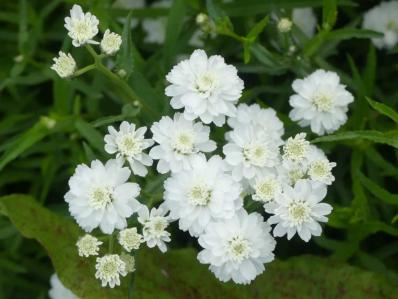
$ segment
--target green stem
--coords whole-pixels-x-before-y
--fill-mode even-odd
[[[133,89],[123,80],[115,74],[102,64],[103,55],[98,55],[91,45],[86,45],[86,48],[93,58],[95,62],[95,68],[104,75],[116,86],[117,86],[124,96],[122,99],[129,103],[130,102],[138,101],[144,109],[145,109],[153,115],[156,115],[156,112],[149,107],[146,103],[144,99],[137,95]]]
[[[74,73],[74,77],[80,76],[81,75],[91,70],[96,68],[96,64],[93,64],[89,65],[78,70]]]
[[[113,253],[113,249],[114,241],[113,235],[110,235],[109,237],[108,250],[110,254]]]
[[[134,255],[135,263],[135,270],[132,274],[131,272],[131,280],[129,285],[128,294],[128,299],[132,299],[134,294],[135,278],[137,270],[138,264],[138,252],[140,251],[136,251]]]

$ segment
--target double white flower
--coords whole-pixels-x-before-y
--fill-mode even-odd
[[[164,184],[165,190],[164,198],[166,204],[170,210],[170,217],[179,220],[179,228],[184,231],[188,231],[191,235],[196,237],[200,235],[208,224],[213,221],[219,219],[232,218],[236,211],[242,207],[242,201],[240,197],[241,188],[239,184],[235,183],[230,175],[225,171],[226,169],[224,162],[218,155],[211,157],[207,162],[205,156],[198,156],[193,159],[192,165],[192,169],[173,174]]]
[[[65,200],[69,205],[69,210],[71,214],[85,231],[90,232],[98,226],[104,234],[111,234],[116,229],[124,229],[127,225],[126,218],[130,217],[134,212],[137,212],[141,205],[136,199],[140,191],[138,184],[126,182],[131,174],[129,169],[121,166],[120,162],[116,160],[110,160],[104,165],[98,160],[91,161],[91,167],[84,164],[78,165],[73,176],[70,178],[69,183],[70,190],[65,194]]]
[[[188,120],[192,120],[199,118],[203,123],[208,124],[213,123],[217,126],[222,126],[225,122],[225,116],[234,116],[236,112],[235,106],[242,93],[243,87],[243,81],[237,76],[237,70],[234,66],[226,64],[223,57],[216,55],[208,57],[204,50],[195,50],[192,54],[189,59],[182,61],[174,67],[166,77],[167,81],[171,83],[166,89],[166,95],[172,97],[171,102],[171,106],[175,109],[179,109],[184,108],[184,117]]]

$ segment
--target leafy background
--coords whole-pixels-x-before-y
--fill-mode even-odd
[[[380,1],[321,0],[238,0],[225,4],[217,1],[174,0],[171,9],[149,8],[135,10],[130,13],[132,18],[167,17],[166,38],[163,47],[143,43],[144,33],[140,26],[132,30],[118,22],[118,18],[127,16],[130,11],[114,8],[110,0],[75,1],[3,0],[0,4],[0,191],[0,278],[0,298],[47,298],[49,276],[56,270],[65,284],[82,298],[165,298],[398,298],[398,189],[398,128],[397,48],[381,51],[374,48],[369,39],[380,35],[375,32],[358,29],[364,12]],[[255,103],[276,109],[286,125],[286,137],[302,130],[287,118],[291,81],[320,68],[335,70],[355,96],[348,123],[335,134],[318,138],[309,133],[311,140],[326,151],[330,159],[338,163],[334,171],[337,180],[330,189],[326,200],[335,207],[323,235],[306,244],[297,240],[289,242],[279,238],[276,254],[281,259],[271,264],[268,270],[250,286],[243,287],[219,283],[195,258],[196,242],[173,227],[172,251],[163,256],[155,251],[143,251],[138,254],[138,272],[135,278],[127,277],[123,288],[104,291],[93,277],[92,261],[79,259],[73,244],[81,232],[69,217],[63,196],[67,189],[67,181],[78,163],[86,163],[94,158],[107,159],[103,149],[103,138],[107,125],[125,120],[148,126],[162,115],[173,113],[164,94],[165,76],[180,56],[194,51],[187,41],[196,29],[195,18],[199,12],[207,12],[215,22],[219,37],[205,40],[205,50],[211,54],[220,54],[237,67],[246,87],[240,102]],[[78,79],[61,80],[49,68],[59,49],[71,52],[80,67],[91,64],[93,59],[83,48],[73,48],[63,26],[63,19],[75,2],[99,17],[101,32],[108,28],[123,34],[123,47],[114,62],[105,61],[116,72],[123,68],[128,75],[123,79],[113,79],[103,72],[88,72]],[[276,32],[275,16],[289,15],[293,7],[314,7],[318,20],[317,34],[309,40],[294,26],[297,52],[288,52],[293,40]],[[151,172],[147,180],[137,179],[143,188],[140,200],[151,205],[161,201],[163,177]],[[216,128],[213,138],[221,142],[224,131]],[[125,84],[136,94],[126,92]]]

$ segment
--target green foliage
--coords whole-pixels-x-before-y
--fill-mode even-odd
[[[374,4],[345,0],[237,0],[227,3],[215,0],[175,0],[170,8],[147,7],[131,10],[113,6],[112,0],[74,1],[70,0],[42,1],[20,1],[0,2],[0,194],[5,195],[17,192],[26,195],[2,197],[0,211],[8,217],[0,215],[0,298],[25,299],[47,298],[48,280],[55,267],[65,284],[86,298],[123,298],[126,290],[100,291],[88,261],[77,257],[74,243],[81,232],[71,220],[63,197],[67,189],[67,183],[77,164],[88,163],[93,159],[105,160],[103,137],[109,125],[118,126],[124,119],[140,126],[149,126],[163,115],[173,114],[168,98],[164,95],[165,76],[182,55],[188,55],[195,49],[188,42],[198,26],[194,20],[200,12],[209,15],[216,37],[205,33],[203,40],[206,53],[223,55],[227,62],[235,65],[245,83],[245,90],[240,102],[274,108],[285,124],[286,137],[304,130],[315,145],[322,148],[337,165],[333,170],[336,180],[330,188],[326,199],[334,208],[323,235],[307,244],[294,241],[288,245],[281,240],[278,244],[278,255],[288,260],[275,262],[253,285],[245,287],[218,283],[204,266],[198,264],[193,250],[172,250],[164,256],[152,251],[139,252],[137,285],[127,284],[139,298],[254,298],[268,294],[270,298],[391,298],[397,293],[386,280],[398,285],[398,188],[398,132],[397,47],[388,51],[375,49],[370,39],[380,37],[382,33],[360,29],[362,14]],[[303,77],[319,68],[335,71],[356,99],[349,107],[347,124],[332,134],[318,137],[289,120],[289,97],[292,93],[291,84],[294,79]],[[63,20],[75,2],[99,17],[103,33],[107,28],[122,35],[122,48],[115,57],[105,58],[89,49],[73,47],[63,25]],[[292,9],[297,7],[314,7],[318,22],[316,34],[309,38],[294,25],[291,32],[281,34],[276,27],[278,17],[291,17]],[[142,188],[140,201],[152,205],[161,202],[165,177],[151,171],[146,179],[136,178]],[[145,33],[141,25],[131,28],[131,22],[158,17],[165,18],[165,41],[163,45],[149,44],[144,41]],[[60,49],[73,55],[78,63],[78,78],[60,79],[49,67]],[[174,228],[172,248],[195,246],[196,241]],[[226,130],[218,128],[212,132],[212,137],[222,139]],[[291,258],[302,253],[313,255]],[[37,239],[44,248],[28,238]]]
[[[262,275],[250,286],[240,287],[232,283],[221,283],[208,271],[207,267],[198,263],[196,259],[196,253],[192,248],[182,250],[173,250],[166,254],[151,250],[145,250],[139,253],[137,264],[138,268],[134,285],[130,292],[136,298],[254,298],[261,294],[272,294],[273,298],[356,298],[366,296],[373,298],[393,298],[398,289],[376,274],[362,271],[353,267],[328,259],[308,255],[294,258],[287,261],[276,261],[268,266],[266,272]],[[90,259],[80,258],[77,254],[75,243],[82,232],[76,224],[57,215],[40,206],[33,198],[23,195],[12,195],[0,198],[1,212],[7,216],[24,237],[36,239],[46,250],[62,282],[76,294],[82,298],[127,298],[129,290],[127,286],[129,276],[124,279],[124,286],[111,289],[100,288],[100,282],[94,278],[94,258]],[[18,265],[15,271],[23,271]],[[18,209],[23,205],[25,209]]]

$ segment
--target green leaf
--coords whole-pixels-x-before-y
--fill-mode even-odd
[[[0,205],[3,211],[9,217],[11,221],[24,237],[36,239],[46,250],[58,275],[65,286],[70,289],[81,298],[94,299],[126,298],[127,294],[126,287],[127,283],[124,279],[124,286],[113,289],[107,288],[102,288],[99,281],[95,277],[95,259],[82,258],[78,256],[77,250],[75,244],[79,237],[85,233],[78,226],[70,221],[59,216],[40,206],[34,199],[29,196],[23,195],[12,195],[0,198]]]
[[[134,289],[135,298],[157,298],[161,299],[182,298],[242,299],[265,298],[279,299],[294,298],[368,298],[377,299],[394,297],[398,289],[381,275],[359,269],[333,259],[324,258],[308,255],[291,258],[285,261],[276,260],[265,266],[265,271],[249,285],[238,285],[231,282],[225,283],[218,281],[205,265],[201,265],[197,260],[196,253],[193,249],[184,249],[180,250],[170,250],[166,254],[162,254],[157,251],[141,251],[139,257],[137,266],[136,285]]]
[[[131,55],[133,46],[132,44],[131,33],[131,21],[132,13],[130,12],[127,17],[124,24],[122,36],[122,42],[121,47],[118,53],[117,58],[116,64],[118,69],[123,69],[126,73],[126,79],[131,74],[134,68],[134,65],[135,61],[133,56]]]
[[[40,121],[31,128],[17,137],[17,139],[13,140],[9,147],[3,154],[0,158],[0,170],[4,168],[7,164],[16,158],[45,137],[50,133],[50,130]]]
[[[397,112],[392,108],[380,102],[375,101],[367,97],[366,98],[371,107],[380,113],[388,117],[394,121],[396,123],[398,123],[398,112]]]
[[[178,48],[176,45],[178,43],[179,37],[182,31],[186,10],[186,5],[184,0],[174,0],[170,8],[169,13],[167,20],[166,33],[165,37],[164,50],[165,61],[166,65],[165,66],[167,70],[170,64],[173,64]]]
[[[358,171],[357,175],[363,186],[371,193],[382,201],[388,204],[394,205],[398,205],[398,194],[393,194],[389,192],[370,179],[365,176],[362,172]]]
[[[263,46],[257,43],[253,43],[251,47],[251,52],[266,69],[269,74],[281,74],[285,73],[288,68],[288,67],[284,62],[283,58],[279,55],[271,52]]]
[[[375,48],[372,43],[370,43],[369,50],[368,52],[366,65],[364,70],[363,79],[364,82],[366,87],[367,94],[370,95],[373,93],[374,86],[376,78],[377,58],[376,52]]]
[[[246,37],[246,38],[252,42],[255,41],[259,34],[262,32],[269,22],[269,16],[266,16],[263,18],[257,23],[253,27],[249,32]]]
[[[306,44],[303,51],[305,56],[309,57],[317,53],[318,49],[329,41],[341,41],[354,38],[363,39],[367,39],[381,37],[383,35],[375,31],[365,29],[347,28],[341,28],[343,29],[338,29],[330,32],[326,31],[322,31],[320,32]]]
[[[323,0],[323,4],[322,25],[324,29],[328,31],[332,29],[336,21],[337,17],[337,1],[335,0]]]
[[[57,77],[54,79],[53,90],[54,107],[57,114],[65,115],[70,114],[71,107],[72,91],[71,86],[68,81]]]
[[[93,148],[97,149],[100,153],[104,153],[104,142],[102,134],[99,133],[93,126],[81,119],[80,119],[76,121],[75,126],[77,130],[88,142]]]
[[[322,6],[322,1],[318,0],[268,0],[264,1],[254,0],[245,0],[241,1],[234,1],[231,3],[225,4],[222,6],[228,16],[234,17],[241,16],[251,16],[259,14],[264,14],[270,12],[271,10],[284,8],[285,9],[291,9],[299,7],[318,7]],[[341,6],[356,6],[358,5],[355,1],[347,0],[341,0],[337,2]]]
[[[398,148],[398,130],[391,131],[384,133],[377,131],[370,131],[372,130],[367,131],[349,131],[320,137],[316,138],[312,141],[313,143],[326,142],[330,142],[350,140],[359,140],[363,139],[371,141],[376,143],[380,143],[385,144]]]

